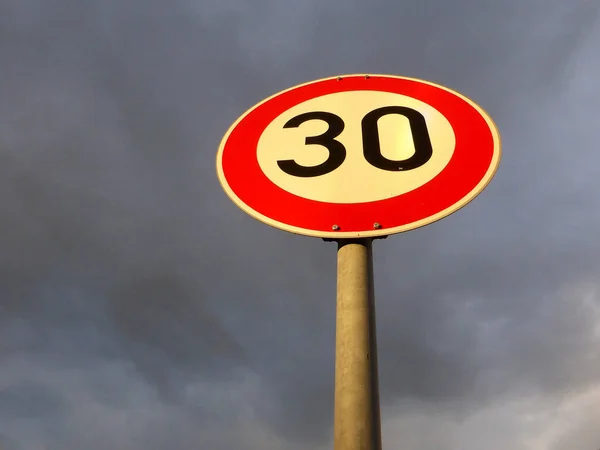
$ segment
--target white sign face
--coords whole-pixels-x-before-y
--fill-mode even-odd
[[[267,126],[258,142],[257,155],[260,168],[272,182],[286,191],[301,197],[318,201],[334,203],[352,203],[371,202],[398,196],[422,186],[440,173],[450,160],[454,150],[455,138],[452,126],[442,114],[431,106],[416,99],[393,93],[372,91],[351,91],[327,95],[306,101],[286,111]],[[370,164],[364,157],[361,122],[368,113],[390,105],[396,105],[410,108],[421,113],[426,120],[432,147],[436,149],[427,164],[409,171],[396,171],[382,170]],[[315,111],[326,111],[340,117],[345,124],[344,129],[336,138],[346,149],[346,158],[338,168],[321,176],[311,177],[298,177],[285,172],[278,166],[277,161],[291,159],[303,166],[316,166],[326,161],[329,155],[327,148],[321,145],[305,145],[306,137],[323,135],[328,127],[327,121],[319,120],[310,120],[295,128],[283,128],[286,123],[295,117]],[[416,151],[409,120],[401,114],[387,114],[378,119],[377,124],[381,155],[390,160],[408,160]]]
[[[237,205],[253,217],[275,227],[300,234],[329,238],[375,237],[405,231],[431,223],[459,209],[481,192],[493,176],[500,160],[500,138],[493,122],[485,112],[469,99],[449,89],[421,80],[381,75],[370,76],[350,75],[321,80],[294,87],[273,96],[250,109],[232,126],[223,139],[217,157],[217,171],[224,190]]]

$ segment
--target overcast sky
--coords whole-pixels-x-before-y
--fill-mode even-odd
[[[233,450],[302,450],[331,448],[332,427],[335,285],[335,245],[269,228],[239,211],[220,189],[213,165],[220,137],[240,114],[264,97],[301,82],[347,73],[384,73],[424,78],[462,92],[484,107],[498,124],[503,140],[503,159],[494,181],[472,204],[438,223],[374,243],[384,449],[421,450],[597,450],[600,446],[600,213],[599,149],[600,85],[600,5],[597,0],[278,1],[274,0],[0,0],[0,444],[3,450]]]

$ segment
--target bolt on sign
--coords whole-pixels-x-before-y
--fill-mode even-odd
[[[219,147],[217,158],[217,172],[222,187],[235,204],[251,216],[274,227],[302,235],[334,239],[384,236],[420,227],[438,220],[463,207],[481,192],[493,177],[500,160],[500,137],[492,119],[470,99],[447,88],[422,80],[386,75],[348,75],[318,80],[287,89],[264,100],[247,111],[228,130]]]

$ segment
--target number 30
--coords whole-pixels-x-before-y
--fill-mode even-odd
[[[421,113],[411,108],[399,106],[387,106],[373,110],[364,116],[361,123],[363,151],[365,159],[373,166],[382,170],[391,171],[403,171],[415,169],[425,164],[432,157],[432,146],[425,119]],[[346,149],[342,143],[335,139],[344,130],[345,124],[342,118],[332,113],[319,111],[300,114],[291,119],[285,124],[283,128],[297,128],[303,123],[310,120],[322,120],[328,124],[328,129],[322,135],[306,137],[305,144],[323,145],[329,152],[329,156],[326,161],[315,166],[303,166],[290,159],[277,161],[278,166],[289,175],[300,177],[314,177],[324,175],[331,172],[341,166],[346,157]],[[402,160],[392,160],[385,157],[381,151],[378,126],[378,120],[382,117],[390,114],[397,114],[406,117],[409,121],[415,149],[415,153],[409,158]]]

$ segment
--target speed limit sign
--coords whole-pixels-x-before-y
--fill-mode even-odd
[[[383,236],[416,228],[438,220],[458,210],[481,192],[493,177],[500,160],[500,136],[492,120],[480,107],[464,96],[447,88],[423,80],[384,75],[348,75],[314,81],[285,90],[252,107],[233,124],[222,140],[217,157],[217,173],[224,190],[237,206],[253,217],[274,227],[298,234],[327,238],[354,238]]]

